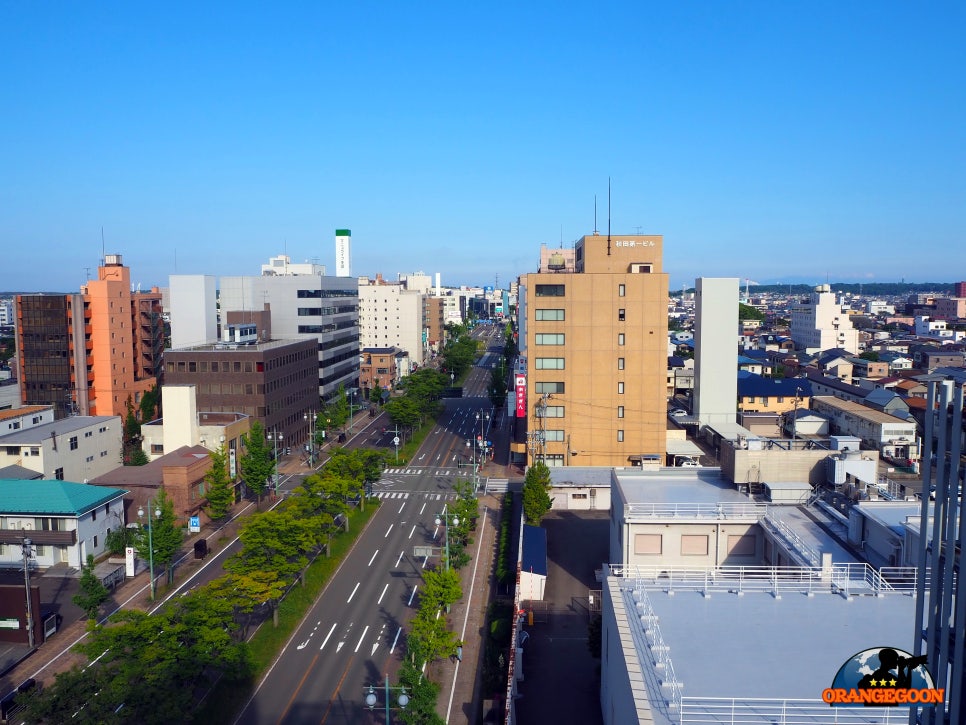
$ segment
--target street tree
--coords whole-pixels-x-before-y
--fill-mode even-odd
[[[390,420],[394,425],[404,428],[412,429],[417,427],[420,423],[422,416],[420,409],[416,401],[406,395],[392,398],[385,404],[384,408]]]
[[[205,493],[207,501],[206,511],[211,519],[216,520],[224,519],[229,514],[234,497],[234,493],[228,467],[228,453],[226,448],[223,444],[219,449],[210,451],[209,455],[211,466],[204,476],[206,487]]]
[[[99,578],[94,574],[95,562],[93,554],[89,554],[79,582],[79,592],[72,599],[73,603],[84,611],[87,616],[88,620],[94,620],[101,604],[109,598],[110,594],[107,588]]]
[[[259,421],[253,421],[249,433],[241,437],[243,452],[240,458],[239,463],[245,483],[256,495],[258,505],[275,472],[276,464],[272,457],[272,452],[267,443],[264,429]]]
[[[145,560],[150,560],[153,551],[153,561],[155,565],[162,568],[167,572],[167,584],[173,583],[173,562],[183,542],[184,531],[177,523],[172,502],[162,487],[157,497],[144,510],[145,516],[137,535],[136,546],[139,556]],[[149,533],[147,521],[148,516],[151,520],[151,528]]]
[[[277,509],[254,514],[245,521],[238,532],[242,547],[241,551],[226,562],[225,567],[229,572],[237,574],[249,574],[256,571],[276,573],[281,579],[289,581],[305,567],[308,562],[306,554],[316,542],[309,521],[297,518],[287,511]]]
[[[538,525],[546,513],[550,510],[552,503],[549,493],[551,486],[550,470],[545,463],[538,461],[532,465],[526,473],[522,493],[522,503],[525,520],[529,525]]]

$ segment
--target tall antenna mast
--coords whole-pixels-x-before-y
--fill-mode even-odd
[[[611,252],[611,180],[609,176],[608,181],[608,222],[607,245],[607,255],[610,256]]]
[[[106,249],[105,244],[104,229],[102,225],[101,229],[102,247],[102,256],[100,262],[101,266],[105,265],[106,255]]]
[[[594,235],[598,234],[597,215],[597,196],[595,193],[594,198]]]

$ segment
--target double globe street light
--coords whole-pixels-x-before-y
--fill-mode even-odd
[[[405,709],[409,703],[410,699],[405,686],[389,686],[388,675],[385,679],[384,688],[385,716],[385,721],[387,725],[390,723],[390,703],[391,699],[390,694],[391,691],[400,691],[396,701],[400,709]],[[371,712],[375,707],[378,702],[378,697],[376,688],[371,683],[368,687],[364,700],[366,705]]]
[[[444,525],[445,547],[444,551],[445,561],[445,569],[450,570],[450,559],[448,531],[451,521],[453,526],[458,526],[460,522],[456,513],[447,513],[447,506],[444,506],[443,512],[436,516],[435,521],[436,526]]]
[[[148,539],[149,569],[151,578],[150,587],[150,599],[154,602],[156,594],[156,587],[153,563],[153,534],[152,517],[149,513],[147,517]],[[160,519],[162,513],[159,507],[155,506],[151,500],[148,501],[148,511],[154,509],[154,518]],[[139,507],[137,515],[140,521],[145,517],[145,511],[143,507]]]

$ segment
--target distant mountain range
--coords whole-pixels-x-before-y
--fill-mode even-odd
[[[914,283],[892,282],[828,282],[832,291],[859,294],[865,297],[874,297],[881,296],[888,297],[906,295],[917,293],[932,293],[944,295],[952,294],[954,286],[953,282],[934,282]],[[748,292],[752,296],[763,292],[785,294],[802,295],[811,293],[818,283],[795,283],[748,284]],[[740,280],[741,293],[744,294],[745,286],[744,280]],[[693,291],[693,287],[689,287],[686,291]]]

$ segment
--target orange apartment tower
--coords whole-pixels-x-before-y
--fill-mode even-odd
[[[74,415],[126,415],[129,397],[136,410],[143,394],[161,381],[164,339],[160,292],[156,287],[146,293],[131,291],[130,269],[122,265],[121,255],[107,255],[95,281],[89,279],[78,294],[58,295],[17,295],[16,301],[18,362],[23,404],[53,405],[58,418]]]

